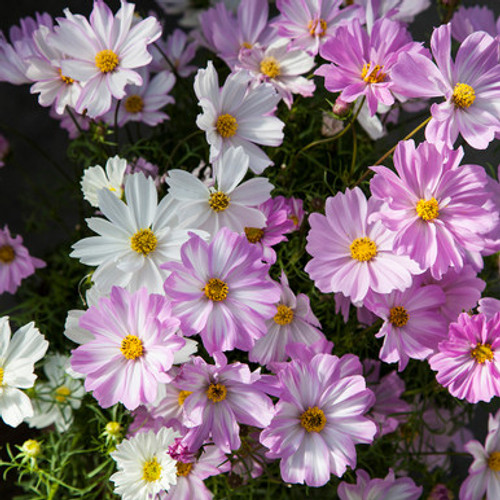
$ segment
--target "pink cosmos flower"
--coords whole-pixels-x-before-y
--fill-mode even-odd
[[[318,54],[320,46],[332,37],[337,27],[360,14],[357,6],[352,6],[341,9],[342,0],[277,0],[276,5],[281,15],[271,24],[278,29],[278,34],[283,37],[292,39],[294,47],[302,49],[314,55]]]
[[[217,73],[210,60],[206,69],[200,69],[195,78],[194,87],[195,93],[204,112],[197,117],[197,126],[206,132],[206,138],[210,146],[210,161],[214,162],[222,152],[232,146],[237,147],[241,145],[250,158],[250,168],[258,175],[273,162],[255,143],[268,146],[278,146],[282,143],[284,123],[272,114],[280,98],[271,84],[263,83],[254,89],[250,87],[251,76],[246,70],[230,74],[220,89]]]
[[[295,197],[288,198],[281,196],[277,196],[273,198],[276,208],[283,208],[287,211],[289,219],[293,221],[294,225],[293,230],[299,230],[302,224],[305,215],[305,211],[303,207],[303,200],[299,198],[293,198]]]
[[[500,413],[497,413],[495,417],[490,416],[488,428],[488,432],[484,446],[476,440],[472,440],[466,444],[466,450],[472,455],[474,460],[469,469],[469,475],[462,484],[460,489],[459,496],[460,500],[478,500],[483,499],[485,494],[488,500],[493,500],[500,497],[500,427],[498,424]]]
[[[395,95],[400,93],[401,82],[394,81],[391,74],[393,68],[401,53],[420,54],[423,50],[420,43],[413,42],[409,33],[402,24],[387,18],[383,18],[376,21],[370,34],[361,28],[359,20],[355,19],[346,26],[339,27],[336,31],[334,36],[323,45],[320,51],[321,57],[333,63],[322,66],[314,73],[325,77],[325,87],[331,92],[341,92],[340,96],[344,101],[352,102],[362,95],[366,96],[368,107],[372,116],[376,113],[379,103],[389,107],[395,103]]]
[[[171,486],[167,492],[160,492],[159,497],[160,500],[211,500],[213,495],[207,487],[204,482],[206,478],[224,473],[229,469],[231,465],[223,451],[218,447],[214,445],[208,445],[203,448],[201,455],[197,458],[193,457],[192,461],[186,462],[178,460],[176,465],[177,471],[177,481],[175,485]]]
[[[472,33],[463,42],[459,48],[454,63],[451,59],[451,25],[447,24],[435,29],[431,39],[431,46],[436,65],[426,55],[418,54],[402,53],[391,75],[404,96],[429,98],[436,97],[445,97],[445,102],[434,103],[431,108],[432,119],[426,127],[425,134],[427,140],[438,145],[444,144],[451,149],[460,133],[469,145],[476,149],[486,149],[500,129],[500,66],[498,62],[499,41],[483,31]]]
[[[211,356],[214,352],[231,350],[235,348],[248,351],[253,347],[255,340],[263,336],[267,330],[265,321],[277,313],[275,304],[279,301],[280,289],[268,276],[269,266],[261,262],[261,251],[247,242],[246,238],[222,227],[208,244],[197,235],[190,233],[191,237],[181,248],[181,263],[169,262],[162,267],[172,272],[164,284],[165,294],[172,299],[174,314],[181,319],[183,333],[189,336],[200,332],[205,347]]]
[[[489,321],[482,313],[470,317],[467,313],[462,313],[458,318],[457,322],[450,325],[447,339],[439,343],[438,352],[429,359],[429,363],[432,369],[437,372],[436,377],[438,382],[449,390],[452,395],[460,399],[465,399],[472,404],[481,401],[490,401],[493,396],[500,396],[500,313],[495,314]]]
[[[411,412],[411,408],[409,404],[400,398],[405,390],[405,383],[394,370],[381,378],[380,373],[381,364],[380,361],[367,359],[363,361],[364,372],[368,388],[372,390],[375,396],[375,402],[369,414],[374,420],[378,427],[376,438],[395,431],[399,425],[407,420],[405,413]]]
[[[340,192],[326,200],[325,215],[314,213],[308,218],[312,229],[308,232],[306,250],[314,258],[306,264],[305,270],[314,281],[317,288],[324,293],[333,292],[341,292],[355,303],[362,302],[370,290],[379,293],[388,293],[395,289],[403,290],[412,284],[412,274],[419,274],[421,271],[416,263],[406,256],[395,254],[393,250],[394,233],[385,229],[379,221],[370,222],[370,215],[379,209],[379,205],[372,197],[368,202],[359,187],[352,190],[347,189],[345,194]]]
[[[492,318],[497,312],[500,312],[500,300],[495,298],[490,297],[486,297],[479,300],[478,312],[484,314],[488,320]]]
[[[131,121],[141,122],[151,126],[155,126],[170,118],[162,109],[168,104],[172,104],[176,100],[168,94],[173,88],[175,81],[175,76],[169,71],[163,71],[151,77],[147,68],[141,68],[136,72],[142,77],[142,85],[127,85],[125,94],[121,103],[118,109],[118,125],[121,127]],[[114,127],[116,101],[113,101],[115,106],[112,105],[110,110],[101,118],[107,123]]]
[[[89,116],[94,118],[103,114],[111,108],[112,97],[122,99],[125,95],[125,86],[129,84],[142,85],[142,78],[134,69],[148,64],[153,59],[146,47],[161,36],[161,26],[155,18],[149,17],[132,25],[134,17],[134,4],[121,0],[121,6],[115,17],[103,0],[95,0],[89,23],[82,15],[73,15],[67,8],[65,12],[66,18],[60,18],[48,43],[57,50],[66,54],[68,58],[61,61],[62,74],[82,83],[83,89],[75,109],[81,114],[85,108]]]
[[[386,17],[404,23],[411,23],[417,15],[428,8],[431,4],[431,0],[354,0],[354,3],[363,7],[366,14],[366,23],[370,30],[375,20],[382,17]]]
[[[286,233],[291,232],[294,226],[294,222],[288,215],[288,210],[283,204],[281,199],[274,199],[272,198],[260,204],[257,208],[267,219],[264,227],[245,227],[244,231],[248,241],[252,244],[260,248],[262,253],[262,259],[269,264],[274,264],[277,258],[275,250],[272,247],[283,241],[287,241]]]
[[[265,46],[275,37],[276,33],[275,29],[268,27],[268,20],[269,4],[267,0],[241,0],[235,17],[221,1],[212,8],[202,13],[200,17],[202,32],[210,48],[233,70],[238,62],[238,58],[241,49],[248,49],[253,47],[257,44]]]
[[[92,391],[100,406],[106,408],[121,401],[130,411],[136,408],[142,403],[150,403],[156,398],[159,383],[169,382],[172,377],[168,373],[174,362],[174,356],[185,344],[184,338],[177,334],[180,321],[172,316],[169,302],[161,295],[149,294],[144,287],[132,294],[123,288],[113,287],[109,298],[105,297],[100,299],[97,306],[90,307],[80,318],[79,323],[80,327],[89,331],[93,336],[92,340],[85,343],[72,352],[71,366],[77,373],[86,374],[85,385],[86,391]]]
[[[287,360],[286,348],[289,343],[298,342],[309,345],[322,340],[327,341],[319,328],[321,326],[311,309],[308,296],[302,293],[295,296],[288,284],[287,276],[282,271],[281,280],[281,295],[273,318],[266,321],[267,331],[265,336],[257,340],[249,355],[249,360],[263,365],[267,365],[276,361],[280,362]]]
[[[461,43],[471,34],[478,31],[483,31],[494,37],[500,34],[500,16],[495,20],[495,15],[492,10],[485,6],[479,6],[467,7],[461,6],[455,13],[451,21],[451,36]]]
[[[196,357],[190,364],[185,364],[179,377],[174,381],[174,385],[181,390],[190,392],[184,400],[183,407],[185,425],[190,429],[183,441],[193,453],[199,448],[211,434],[213,442],[225,452],[239,449],[241,442],[239,435],[239,423],[260,428],[266,428],[270,423],[274,409],[272,401],[261,389],[254,385],[260,378],[260,369],[252,373],[247,365],[240,363],[227,364],[227,360],[224,355],[218,354],[216,358],[217,365],[209,365],[202,358]]]
[[[174,66],[176,73],[181,77],[186,78],[197,70],[196,66],[189,64],[195,56],[198,45],[197,42],[188,43],[188,37],[185,32],[179,29],[175,29],[168,37],[165,43],[161,38],[155,43],[163,52],[167,57],[170,63]],[[172,71],[171,65],[167,63],[163,54],[155,47],[153,54],[153,61],[151,64],[152,71],[158,72],[164,70]]]
[[[379,355],[381,360],[387,363],[398,362],[398,371],[404,370],[410,358],[415,359],[425,359],[435,351],[439,342],[446,337],[446,322],[438,311],[438,307],[444,304],[445,296],[442,290],[435,285],[421,286],[416,284],[402,292],[394,291],[389,294],[370,294],[365,302],[365,306],[385,321],[376,336],[377,338],[384,337],[384,342]]]
[[[341,482],[337,492],[341,500],[418,500],[422,493],[423,488],[415,485],[414,481],[410,478],[395,478],[394,472],[390,469],[388,475],[383,479],[371,479],[368,473],[361,469],[357,469],[356,474],[357,484],[349,484],[345,482]]]
[[[13,238],[7,225],[0,229],[0,294],[7,292],[13,294],[16,292],[23,279],[33,274],[37,268],[42,268],[46,266],[45,262],[30,255],[28,250],[23,244],[23,238],[19,235]]]
[[[280,468],[283,481],[291,483],[305,483],[310,486],[321,486],[327,483],[332,473],[339,477],[343,475],[348,465],[354,469],[356,465],[355,443],[371,443],[376,430],[376,424],[363,415],[374,402],[373,393],[366,386],[365,381],[361,374],[361,365],[355,356],[347,355],[341,358],[327,354],[317,354],[308,361],[296,358],[277,374],[281,384],[280,399],[276,406],[276,411],[271,424],[261,432],[261,443],[270,450],[267,454],[269,458],[281,458]]]
[[[370,187],[374,197],[385,202],[384,209],[374,217],[380,219],[387,228],[396,232],[394,246],[396,250],[409,256],[420,264],[423,269],[429,269],[433,277],[438,279],[452,266],[459,271],[469,260],[477,269],[482,267],[481,251],[484,246],[483,234],[489,231],[498,219],[498,212],[491,213],[483,206],[488,200],[490,195],[486,189],[487,176],[483,168],[476,165],[459,165],[464,153],[461,147],[455,151],[445,148],[439,151],[435,145],[423,142],[416,149],[414,141],[399,142],[394,154],[395,173],[384,166],[370,167],[377,174],[371,179]]]

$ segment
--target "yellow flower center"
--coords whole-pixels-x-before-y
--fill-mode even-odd
[[[277,307],[277,312],[273,318],[276,323],[280,325],[285,325],[289,324],[293,321],[294,315],[293,310],[289,307],[280,303]]]
[[[310,407],[301,415],[300,419],[300,423],[303,428],[308,432],[319,432],[323,429],[326,424],[326,418],[324,412],[316,406]]]
[[[456,107],[463,108],[469,108],[473,103],[475,99],[475,93],[474,89],[470,85],[462,83],[457,83],[454,88],[452,99]]]
[[[111,436],[116,437],[120,434],[122,428],[119,422],[113,421],[111,421],[106,424],[105,429],[106,433]]]
[[[439,206],[437,201],[434,197],[429,200],[420,199],[417,204],[416,209],[418,216],[425,221],[431,221],[435,219],[439,216]]]
[[[136,252],[145,256],[152,252],[156,249],[157,245],[157,239],[155,235],[151,229],[140,229],[131,237],[131,248]]]
[[[137,95],[132,95],[126,98],[124,105],[126,110],[126,111],[133,114],[138,113],[142,111],[144,107],[144,102],[141,96]]]
[[[409,317],[408,311],[404,307],[400,306],[390,308],[389,321],[393,326],[397,327],[401,327],[407,324]]]
[[[374,241],[367,237],[358,238],[353,241],[350,246],[351,257],[361,262],[370,261],[377,253],[377,249],[376,245]]]
[[[67,397],[71,394],[71,391],[67,386],[63,385],[56,388],[54,397],[56,401],[62,403],[66,402]]]
[[[177,460],[176,466],[177,472],[177,476],[187,476],[190,472],[192,468],[193,464],[191,463],[185,463],[178,461]]]
[[[13,248],[9,245],[4,245],[0,247],[0,263],[6,264],[10,264],[15,258],[15,253]]]
[[[3,384],[4,372],[4,370],[1,366],[0,368],[0,388]]]
[[[311,36],[315,36],[316,35],[320,37],[322,37],[326,34],[327,26],[327,22],[323,19],[315,19],[317,20],[312,20],[308,23],[307,27]],[[316,31],[319,24],[320,29],[320,30],[321,31],[317,32]]]
[[[225,386],[221,384],[211,384],[208,389],[206,393],[207,393],[207,397],[213,402],[215,403],[220,402],[226,399],[227,394],[227,390]]]
[[[252,47],[252,44],[251,44],[247,42],[243,42],[241,46],[244,48],[249,49],[253,48]]]
[[[259,243],[264,235],[264,230],[260,228],[249,227],[245,227],[244,229],[247,240],[251,243]]]
[[[21,448],[25,454],[26,455],[33,458],[37,456],[41,453],[41,446],[39,442],[33,439],[29,439],[24,442]]]
[[[216,129],[219,134],[224,138],[228,138],[234,136],[238,128],[238,124],[236,118],[229,114],[223,114],[218,117],[216,124]]]
[[[148,482],[155,482],[160,478],[162,469],[161,465],[157,461],[155,456],[153,459],[144,463],[143,468],[143,479]]]
[[[500,471],[500,452],[495,451],[491,453],[488,459],[488,466],[491,470],[496,471]]]
[[[471,357],[475,358],[479,364],[483,364],[486,360],[491,361],[493,360],[494,354],[491,348],[491,344],[482,344],[478,342],[475,348],[471,350]]]
[[[189,391],[183,390],[179,392],[178,398],[178,402],[179,406],[183,406],[185,400],[188,396],[192,394],[192,391]]]
[[[62,71],[59,67],[58,71],[60,78],[66,85],[70,85],[74,83],[74,79],[73,79],[62,74]]]
[[[370,84],[383,82],[386,78],[386,74],[382,70],[384,66],[376,65],[372,68],[371,63],[365,63],[362,69],[361,77],[365,82]]]
[[[230,197],[221,191],[217,191],[210,194],[209,201],[209,205],[212,210],[218,213],[219,212],[226,210],[230,203]]]
[[[296,227],[299,223],[299,220],[297,216],[293,214],[294,215],[290,215],[288,218],[293,221],[293,222]]]
[[[281,74],[280,65],[277,60],[273,57],[266,57],[261,61],[260,65],[260,69],[261,73],[262,73],[270,78],[275,78]]]
[[[203,290],[207,298],[213,301],[221,301],[226,299],[228,294],[228,285],[223,281],[216,278],[211,278],[202,290]]]
[[[95,57],[95,64],[98,69],[103,73],[108,73],[114,71],[117,66],[118,66],[119,62],[118,56],[113,51],[109,49],[105,49],[97,53]]]
[[[122,340],[120,350],[126,359],[132,360],[142,356],[143,354],[143,345],[141,340],[137,336],[133,335],[128,335]]]

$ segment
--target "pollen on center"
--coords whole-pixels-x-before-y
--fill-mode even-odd
[[[376,245],[374,241],[367,237],[361,237],[363,238],[358,238],[353,241],[350,246],[351,257],[356,260],[362,262],[369,261],[377,255],[377,249]]]
[[[137,336],[129,334],[122,340],[120,350],[126,359],[133,360],[143,355],[143,344],[141,340]]]
[[[176,467],[176,472],[177,476],[188,476],[191,471],[193,464],[191,463],[186,463],[178,461],[177,460]]]
[[[67,397],[71,395],[71,389],[64,385],[60,385],[62,386],[57,387],[55,391],[55,394],[54,399],[59,402],[62,403],[66,402],[67,398]]]
[[[67,85],[70,85],[74,83],[74,79],[71,78],[62,74],[62,71],[59,67],[58,71],[60,79]]]
[[[494,353],[491,348],[491,344],[485,343],[487,344],[482,344],[478,342],[475,348],[471,350],[471,357],[475,359],[479,364],[483,364],[487,361],[492,361],[494,357]]]
[[[142,111],[144,107],[144,102],[141,96],[136,94],[128,97],[126,99],[124,104],[126,111],[132,114],[138,113]]]
[[[253,244],[260,242],[262,238],[264,235],[264,230],[260,228],[250,227],[245,227],[244,229],[247,240],[251,243],[255,243]]]
[[[277,312],[273,318],[275,322],[280,325],[285,325],[289,324],[293,321],[294,315],[294,311],[289,307],[283,304],[279,304],[277,307]]]
[[[157,460],[155,456],[152,460],[144,462],[143,469],[143,479],[148,482],[155,482],[160,478],[162,469],[161,465],[160,465]]]
[[[212,402],[217,403],[222,401],[226,399],[227,393],[227,387],[222,384],[210,384],[206,392],[208,397]]]
[[[151,229],[147,228],[148,229],[140,229],[132,236],[131,241],[131,248],[136,252],[145,256],[149,255],[152,252],[156,249],[157,245],[157,239],[154,233]]]
[[[371,63],[365,63],[362,69],[361,77],[365,82],[370,84],[379,83],[385,81],[386,75],[383,71],[383,66],[379,65],[374,65],[373,68]]]
[[[327,22],[323,19],[315,19],[309,21],[307,27],[308,30],[310,35],[313,36],[318,35],[316,36],[322,37],[326,34],[327,26]]]
[[[0,247],[0,263],[5,264],[10,264],[15,258],[15,252],[11,245],[3,245],[1,246]]]
[[[409,319],[409,314],[406,308],[399,306],[395,306],[390,309],[389,321],[393,326],[397,327],[401,327],[406,325]]]
[[[218,117],[216,123],[216,130],[223,138],[227,138],[231,137],[235,135],[238,128],[238,124],[236,118],[229,114],[223,114]]]
[[[275,78],[281,74],[280,63],[273,57],[266,57],[261,61],[260,65],[260,69],[261,73],[271,78]]]
[[[425,221],[432,221],[439,216],[439,205],[436,199],[433,196],[430,200],[420,199],[417,204],[416,211],[419,217]]]
[[[217,302],[222,301],[226,299],[228,294],[228,285],[223,281],[217,278],[210,278],[203,289],[206,297],[211,300]]]
[[[97,53],[95,57],[95,64],[98,69],[103,73],[108,73],[114,71],[118,65],[119,61],[118,55],[108,48]]]
[[[230,197],[221,191],[217,191],[210,194],[209,200],[208,202],[211,209],[217,213],[223,211],[227,209],[230,203]]]
[[[181,390],[178,395],[178,402],[179,406],[183,406],[185,400],[188,396],[192,394],[192,391],[182,390]]]
[[[472,105],[476,98],[475,91],[473,87],[467,84],[458,82],[455,86],[452,97],[452,101],[453,101],[456,107],[468,109]]]
[[[321,409],[316,406],[310,407],[300,416],[300,423],[303,428],[308,432],[319,432],[323,429],[326,424],[327,420],[325,414]]]

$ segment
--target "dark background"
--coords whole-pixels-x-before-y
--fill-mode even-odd
[[[13,234],[21,234],[32,255],[42,258],[63,242],[68,242],[69,237],[78,221],[78,205],[75,199],[65,196],[54,195],[55,191],[66,182],[64,178],[30,141],[37,143],[75,182],[79,184],[80,176],[66,157],[68,141],[67,132],[59,128],[58,122],[50,118],[47,109],[38,105],[37,96],[29,94],[29,85],[16,86],[0,81],[0,133],[6,136],[11,145],[12,152],[5,167],[0,168],[0,227],[8,224]],[[0,12],[0,28],[7,36],[10,25],[17,24],[20,18],[33,15],[36,11],[49,13],[53,16],[63,16],[63,9],[68,8],[74,13],[89,15],[93,4],[92,0],[31,0],[9,1],[3,0]],[[433,26],[440,24],[435,0],[430,8],[418,16],[411,28],[415,40],[424,40],[427,46]],[[22,442],[34,433],[23,425],[16,429],[12,429],[0,423],[0,444],[7,442]],[[50,225],[25,232],[26,221],[36,222],[40,205],[53,210],[58,216]],[[491,146],[487,152],[467,150],[466,163],[476,163],[484,165],[488,162],[496,166],[500,161],[499,155],[494,153]],[[383,152],[393,145],[418,123],[409,119],[406,129],[395,131],[379,142],[379,148]],[[478,439],[483,440],[486,430],[486,409],[480,406],[473,423],[473,430]],[[153,9],[161,16],[162,12],[152,0],[137,0],[137,9],[143,16]],[[14,304],[13,299],[8,293],[0,296],[0,317]],[[5,500],[12,498],[12,490],[0,480],[0,499]],[[487,0],[480,2],[499,14],[499,0]],[[468,461],[459,465],[455,472],[458,477],[465,477]],[[115,12],[119,6],[119,1],[107,0],[108,4]],[[478,3],[472,0],[464,0],[461,5],[472,6]]]

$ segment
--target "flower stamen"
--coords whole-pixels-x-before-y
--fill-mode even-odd
[[[494,354],[491,348],[491,344],[482,344],[478,342],[475,348],[471,350],[471,357],[475,359],[479,364],[483,364],[486,361],[492,361],[494,357]]]
[[[61,403],[65,403],[68,396],[70,396],[71,392],[71,391],[67,386],[63,385],[56,388],[55,393],[54,399],[57,401]]]
[[[380,65],[376,65],[372,67],[371,63],[365,63],[362,69],[361,77],[365,82],[370,84],[377,83],[385,82],[386,74],[382,71],[384,67]]]
[[[416,209],[418,216],[425,221],[431,221],[435,219],[439,216],[439,205],[436,199],[433,196],[430,200],[420,199],[417,204]]]
[[[144,107],[144,102],[141,96],[136,94],[128,97],[125,101],[124,105],[127,112],[133,114],[138,113],[142,111]]]
[[[95,63],[97,68],[103,73],[107,73],[111,72],[115,70],[119,63],[119,59],[116,53],[109,49],[105,49],[97,53],[95,57]]]
[[[491,453],[488,459],[488,466],[491,470],[496,471],[500,471],[500,452],[495,451]]]
[[[226,399],[227,394],[227,390],[225,386],[222,384],[211,384],[206,392],[207,396],[212,402],[217,403],[222,401]]]
[[[235,135],[238,128],[238,124],[236,118],[229,114],[223,114],[218,117],[216,123],[216,130],[223,138],[227,138],[231,137]]]
[[[70,85],[74,83],[75,80],[62,74],[62,71],[59,67],[58,71],[60,78],[66,85]]]
[[[4,245],[0,247],[0,263],[5,264],[10,264],[15,258],[15,252],[11,245]]]
[[[178,395],[178,402],[179,406],[183,406],[185,400],[188,396],[192,394],[192,391],[181,390]]]
[[[128,335],[122,340],[120,350],[126,359],[132,360],[142,356],[143,354],[143,345],[141,340],[137,336],[133,335]]]
[[[377,249],[376,245],[374,241],[367,237],[361,237],[363,238],[358,238],[353,241],[350,246],[351,257],[361,262],[369,261],[377,255]]]
[[[177,476],[187,476],[191,471],[193,464],[191,463],[186,463],[178,461],[177,461],[176,465],[177,473],[176,471]]]
[[[390,309],[389,321],[393,326],[397,327],[401,327],[406,325],[409,319],[409,313],[404,307],[400,306],[395,306]]]
[[[162,469],[161,465],[157,461],[155,456],[153,459],[144,463],[143,468],[143,479],[148,482],[155,482],[160,478]]]
[[[270,78],[275,78],[281,74],[280,65],[277,60],[273,57],[266,57],[261,61],[260,65],[260,69],[261,73],[262,73]]]
[[[260,228],[249,227],[245,227],[244,229],[247,240],[251,243],[255,243],[253,244],[260,242],[262,238],[264,235],[264,230]]]
[[[475,93],[474,88],[467,84],[458,82],[455,86],[452,97],[452,101],[453,101],[456,107],[462,108],[468,108],[472,105],[475,100]]]
[[[279,304],[277,307],[277,312],[273,318],[275,322],[280,325],[285,325],[289,324],[293,321],[294,315],[293,310],[289,307],[283,304]]]
[[[327,26],[327,22],[323,19],[317,19],[313,20],[309,20],[307,27],[310,35],[312,36],[316,36],[322,37],[326,34]],[[319,25],[319,29],[318,31],[318,27]]]
[[[216,278],[211,278],[202,290],[204,291],[206,297],[211,300],[217,302],[222,301],[226,299],[228,294],[228,285],[223,281]]]
[[[308,432],[319,432],[323,429],[327,422],[326,417],[323,411],[316,406],[310,407],[304,412],[303,412],[300,418],[300,423],[303,428]]]
[[[209,205],[212,210],[218,213],[227,209],[230,203],[230,197],[221,191],[217,191],[210,194],[209,201]]]
[[[157,239],[155,235],[152,230],[148,228],[149,229],[140,229],[132,236],[131,241],[131,248],[136,252],[145,256],[146,256],[155,250],[157,246]]]

